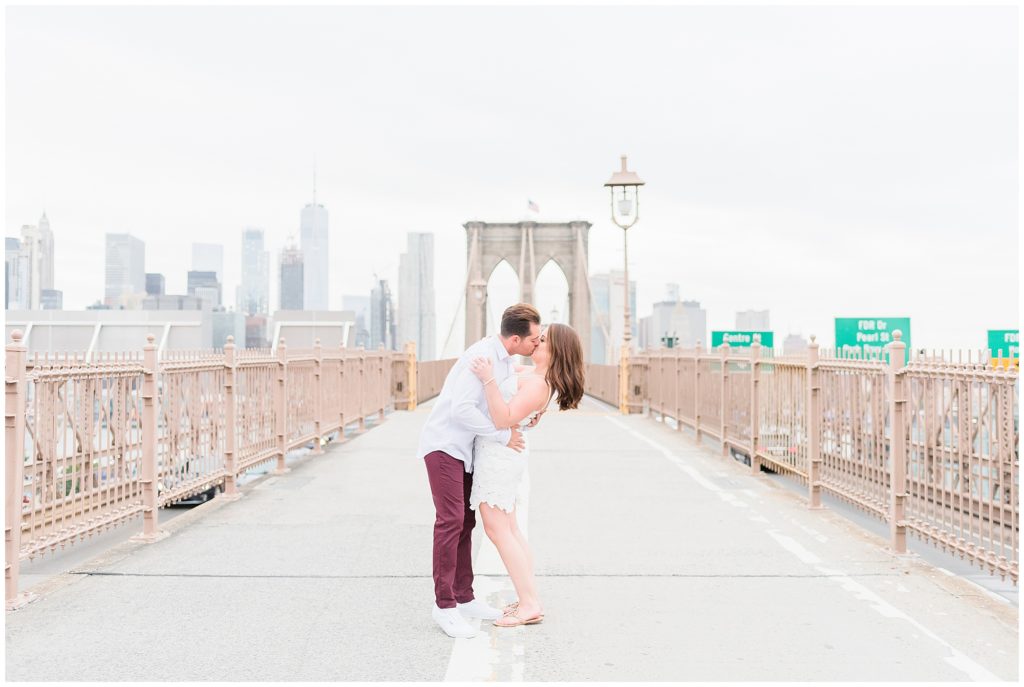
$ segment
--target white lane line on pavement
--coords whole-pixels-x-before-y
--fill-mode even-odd
[[[820,558],[809,551],[793,539],[784,535],[780,534],[775,530],[770,529],[765,531],[770,536],[785,549],[807,564],[816,564],[821,562]],[[844,575],[847,573],[840,573]]]
[[[494,627],[491,620],[472,619],[471,624],[479,630],[474,638],[455,639],[448,667],[444,678],[445,682],[523,681],[525,670],[525,649],[521,637],[522,628],[508,629]],[[504,605],[506,599],[512,600],[515,596],[511,581],[496,549],[483,532],[482,520],[478,512],[476,527],[481,529],[481,542],[474,560],[474,593],[476,597],[489,603]],[[530,481],[528,465],[517,498],[516,512],[517,524],[524,536],[528,536],[528,522]],[[498,675],[498,666],[501,666],[502,673]]]
[[[828,537],[822,534],[813,528],[804,525],[795,519],[787,516],[787,520],[792,524],[802,530],[820,543],[828,543]]]
[[[953,655],[943,658],[948,664],[967,675],[973,681],[1001,681],[1000,679],[920,623],[887,602],[866,587],[852,580],[845,571],[828,569],[820,566],[821,559],[790,537],[779,534],[775,529],[765,531],[784,549],[825,575],[841,584],[844,590],[854,593],[859,600],[867,601],[874,610],[886,617],[906,620],[926,635],[939,643],[950,651]],[[611,422],[626,432],[652,446],[694,479],[697,483],[715,493],[729,503],[732,496],[698,474],[691,466],[687,465],[669,449],[631,428],[617,418],[607,417]],[[757,511],[751,509],[751,519],[762,516]]]
[[[499,659],[499,653],[496,647],[492,647],[490,634],[485,624],[490,622],[477,619],[469,619],[470,624],[480,628],[474,637],[466,639],[462,638],[453,640],[452,652],[447,670],[444,678],[444,682],[472,682],[491,681],[495,680],[494,667]],[[474,579],[474,591],[477,598],[484,599],[500,587],[500,581],[490,576],[476,575]]]
[[[953,655],[943,658],[948,664],[966,674],[974,681],[997,682],[1002,680],[947,642],[934,632],[910,616],[891,605],[871,590],[847,576],[843,572],[816,565],[815,569],[828,576],[859,599],[867,602],[879,613],[885,617],[905,620],[921,632],[946,648]]]
[[[677,456],[669,449],[639,432],[629,427],[624,423],[616,418],[609,416],[605,416],[609,421],[636,438],[650,445],[661,453],[671,462],[687,474],[701,486],[708,490],[720,495],[724,493],[721,487],[708,480]]]

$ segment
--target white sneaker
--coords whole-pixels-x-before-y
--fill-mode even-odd
[[[456,608],[446,609],[441,609],[435,604],[432,610],[432,616],[434,620],[443,631],[449,636],[455,638],[472,638],[478,633],[462,616]]]
[[[490,606],[478,599],[474,599],[470,602],[457,604],[458,610],[464,615],[470,617],[488,620],[495,620],[503,616],[502,610]]]

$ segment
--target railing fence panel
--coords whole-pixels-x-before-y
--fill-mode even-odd
[[[220,485],[234,498],[234,478],[256,465],[277,459],[278,470],[284,468],[284,454],[296,447],[312,443],[314,454],[334,431],[342,441],[344,426],[356,422],[363,429],[368,415],[384,422],[386,410],[437,396],[454,359],[416,363],[414,355],[389,351],[322,350],[318,340],[311,349],[288,349],[282,339],[275,349],[236,349],[231,338],[223,350],[171,351],[158,360],[153,334],[141,351],[126,353],[74,353],[27,355],[20,331],[15,331],[6,351],[6,548],[5,593],[8,609],[19,605],[18,564],[143,514],[143,542],[159,538],[158,509]],[[413,390],[395,381],[412,369],[419,384]]]
[[[629,412],[648,412],[719,440],[725,454],[730,448],[748,456],[753,470],[763,467],[806,484],[810,507],[819,508],[822,489],[890,523],[893,551],[905,552],[907,532],[943,547],[1017,583],[1019,546],[1019,393],[1017,365],[993,364],[990,352],[962,355],[916,355],[905,361],[905,345],[896,334],[885,353],[864,356],[821,349],[813,341],[805,355],[776,356],[771,349],[721,347],[715,351],[668,349],[642,352],[630,360]],[[586,393],[609,404],[620,406],[619,365],[586,365]]]

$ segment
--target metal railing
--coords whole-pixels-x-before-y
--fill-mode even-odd
[[[822,489],[888,522],[892,551],[905,554],[907,531],[995,573],[1018,582],[1019,526],[1019,392],[1017,367],[993,363],[987,352],[963,355],[956,361],[920,354],[906,361],[904,343],[897,337],[881,357],[849,357],[821,349],[813,340],[806,355],[777,357],[757,344],[737,355],[726,343],[716,351],[673,349],[647,352],[633,359],[631,370],[631,412],[638,412],[644,405],[654,414],[675,419],[678,429],[692,428],[699,441],[705,434],[720,441],[723,456],[732,451],[746,455],[754,472],[763,467],[806,484],[808,506],[820,509]],[[587,393],[616,405],[617,366],[588,366]]]
[[[585,386],[586,393],[610,405],[619,405],[619,366],[615,365],[596,364],[586,363]]]
[[[620,365],[586,363],[584,385],[586,394],[610,405],[620,407]],[[633,358],[630,362],[630,381],[628,402],[631,413],[643,412],[644,404],[643,386],[645,378],[646,361]]]
[[[439,395],[448,373],[457,361],[457,358],[427,361],[417,361],[415,354],[415,343],[408,342],[404,354],[394,360],[395,372],[393,377],[395,384],[396,409],[405,410],[414,410],[418,403],[422,403]]]
[[[152,334],[141,352],[101,354],[88,358],[84,353],[28,354],[18,330],[6,348],[5,395],[6,399],[5,596],[8,608],[18,607],[18,574],[20,561],[48,553],[142,514],[142,533],[133,539],[153,542],[163,536],[158,527],[159,508],[220,486],[225,498],[238,498],[237,478],[248,469],[275,460],[275,472],[286,472],[285,457],[289,450],[308,444],[317,455],[332,434],[344,441],[344,428],[354,423],[364,430],[368,416],[383,422],[386,410],[438,394],[444,374],[454,361],[420,363],[403,353],[335,348],[288,349],[282,339],[277,349],[236,349],[231,337],[222,351],[172,351],[159,358]],[[411,391],[392,382],[418,370],[422,381]]]
[[[356,422],[361,430],[371,415],[383,421],[387,407],[411,409],[438,394],[455,359],[419,362],[411,345],[402,353],[345,349],[286,349],[236,349],[231,339],[222,351],[173,351],[159,360],[152,335],[141,353],[28,355],[17,331],[6,349],[6,485],[6,605],[16,607],[19,562],[67,545],[142,514],[142,542],[159,540],[158,509],[221,484],[226,498],[238,498],[236,479],[249,468],[271,461],[283,473],[287,451],[310,443],[316,455],[329,436]],[[897,340],[889,349],[889,361],[840,357],[813,344],[805,357],[775,357],[757,344],[738,356],[725,344],[716,352],[675,349],[647,353],[630,360],[629,411],[649,410],[719,441],[724,455],[733,449],[747,454],[754,471],[763,466],[807,484],[809,506],[819,508],[823,489],[889,522],[893,551],[905,552],[908,531],[1017,582],[1019,543],[1018,369],[979,362],[917,357],[904,364],[904,344]],[[618,407],[619,365],[587,365],[586,393]],[[894,426],[903,440],[892,442]]]

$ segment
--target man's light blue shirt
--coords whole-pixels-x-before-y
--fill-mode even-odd
[[[442,451],[464,462],[467,474],[473,471],[473,441],[479,435],[507,444],[511,437],[511,429],[497,430],[490,417],[483,384],[468,366],[477,357],[485,356],[492,360],[495,383],[499,385],[515,372],[511,357],[498,337],[492,336],[483,339],[469,347],[460,357],[447,376],[440,394],[421,433],[418,454],[421,458],[433,451]]]

